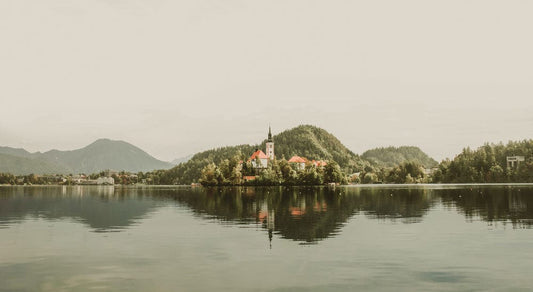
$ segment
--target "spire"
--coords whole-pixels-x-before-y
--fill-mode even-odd
[[[270,125],[269,124],[269,129],[268,138],[267,142],[273,142],[272,138],[271,129]]]

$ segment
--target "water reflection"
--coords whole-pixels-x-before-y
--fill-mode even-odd
[[[135,223],[160,204],[146,197],[146,192],[141,189],[132,189],[126,190],[116,189],[111,186],[93,186],[57,187],[14,187],[0,188],[0,228],[4,228],[18,222],[31,218],[40,218],[48,220],[56,220],[71,218],[86,224],[96,232],[108,232],[119,231]]]
[[[268,230],[270,240],[274,232],[285,238],[300,241],[304,244],[312,243],[338,234],[341,228],[350,217],[361,212],[371,218],[394,220],[400,220],[405,223],[419,222],[424,214],[435,204],[436,199],[423,189],[398,189],[394,190],[371,188],[339,188],[334,190],[322,187],[318,188],[250,188],[243,187],[239,188],[214,188],[196,191],[192,196],[190,191],[181,190],[169,195],[180,203],[186,205],[198,215],[208,219],[216,219],[223,223],[237,224],[258,223]]]
[[[141,188],[79,187],[0,187],[0,228],[5,228],[29,218],[42,218],[48,220],[71,218],[86,224],[95,232],[119,231],[141,222],[149,213],[157,211],[161,207],[170,205],[186,207],[198,217],[229,225],[260,226],[271,241],[274,233],[283,238],[297,241],[303,244],[310,244],[337,235],[348,220],[358,214],[372,219],[409,224],[421,222],[431,210],[440,206],[463,214],[468,221],[481,220],[491,223],[496,222],[510,223],[514,228],[531,228],[533,221],[533,186],[460,186],[456,187],[434,186],[410,187],[401,186],[324,188],[287,188],[283,187],[263,188],[242,187],[230,188]]]
[[[474,220],[478,218],[489,223],[500,222],[504,224],[509,223],[515,228],[530,228],[533,224],[533,188],[524,186],[502,186],[498,187],[473,187],[457,189],[439,190],[438,192],[444,205],[450,207],[454,207],[469,220]]]

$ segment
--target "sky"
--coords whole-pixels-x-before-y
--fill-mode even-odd
[[[533,1],[467,1],[357,0],[299,1],[200,0],[184,1],[158,0],[1,0],[0,5],[0,145],[25,148],[30,151],[65,150],[81,148],[100,138],[127,141],[166,161],[216,147],[260,142],[265,139],[270,124],[274,134],[301,124],[311,124],[328,130],[355,153],[382,146],[416,145],[435,159],[452,158],[466,146],[475,148],[486,143],[533,138],[533,40],[531,36]]]

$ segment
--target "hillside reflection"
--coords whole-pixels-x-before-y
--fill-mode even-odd
[[[283,187],[263,188],[244,187],[228,188],[197,188],[183,187],[161,188],[65,187],[0,187],[0,228],[6,228],[28,219],[60,220],[68,218],[84,223],[96,232],[120,231],[140,223],[151,213],[157,213],[161,207],[177,205],[191,210],[199,218],[229,225],[260,226],[271,239],[275,233],[282,238],[298,241],[303,244],[309,244],[338,235],[349,219],[357,220],[359,214],[371,219],[409,224],[422,222],[427,214],[440,207],[464,215],[467,221],[483,220],[491,224],[495,222],[510,224],[514,228],[531,228],[533,221],[533,186],[483,186],[473,187],[461,186],[455,187],[433,186],[420,187],[382,186],[376,187],[344,187],[329,189],[324,187],[310,188],[287,188]]]
[[[0,188],[0,229],[29,218],[40,218],[48,220],[57,220],[67,218],[71,218],[86,224],[96,232],[108,232],[119,231],[135,223],[160,204],[152,199],[144,189],[116,189],[111,186],[91,186],[53,187],[18,187]]]

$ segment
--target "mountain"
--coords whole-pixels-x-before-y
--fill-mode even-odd
[[[6,147],[0,148],[0,153],[19,158],[20,168],[31,173],[93,173],[102,171],[108,169],[130,171],[130,172],[149,171],[156,169],[167,169],[173,166],[169,163],[158,160],[139,148],[133,145],[123,141],[117,141],[106,139],[100,139],[81,149],[66,151],[53,150],[42,153],[30,153],[22,149],[17,149]],[[4,171],[9,172],[14,172],[9,169],[19,170],[12,165],[13,158],[6,158],[10,163],[11,168],[6,167]]]
[[[436,167],[439,163],[430,157],[419,148],[414,146],[408,146],[394,147],[390,147],[385,147],[377,148],[365,151],[361,156],[361,157],[375,165],[379,167],[394,167],[404,162],[415,162],[424,166],[428,168]]]
[[[0,172],[9,173],[16,175],[24,175],[33,173],[36,174],[49,174],[62,173],[66,173],[69,171],[67,169],[55,164],[39,158],[34,159],[30,158],[5,154],[0,154]]]
[[[0,146],[0,153],[19,157],[32,158],[32,153],[31,153],[24,149],[20,148],[14,148],[10,147]]]
[[[190,160],[193,156],[192,154],[190,155],[189,155],[179,158],[177,158],[172,161],[171,160],[171,164],[175,165],[179,165],[180,163],[184,163]]]
[[[368,163],[348,149],[333,135],[325,130],[314,126],[306,125],[302,125],[297,127],[284,131],[277,135],[273,136],[275,147],[275,154],[277,159],[289,159],[294,155],[299,155],[311,160],[335,160],[345,172],[350,173],[362,170]],[[242,160],[247,160],[256,149],[260,149],[265,150],[266,139],[257,145],[241,145],[218,148],[205,151],[195,154],[190,160],[164,172],[161,177],[161,183],[168,184],[189,184],[198,180],[201,174],[201,170],[210,163],[220,164],[223,160],[232,158],[237,156]]]

